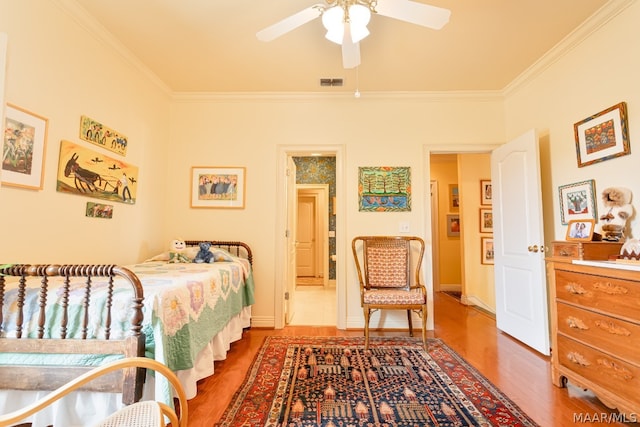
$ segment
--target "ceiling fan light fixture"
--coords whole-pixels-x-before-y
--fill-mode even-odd
[[[350,28],[351,38],[353,43],[357,43],[369,35],[370,33],[367,27],[371,17],[371,12],[369,8],[362,5],[356,4],[350,6],[346,14],[343,6],[335,6],[325,10],[322,15],[322,21],[323,25],[327,31],[325,37],[329,40],[337,44],[342,44],[345,34],[345,28],[348,24]]]

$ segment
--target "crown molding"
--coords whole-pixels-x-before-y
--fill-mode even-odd
[[[452,91],[430,92],[361,92],[357,99],[352,91],[339,93],[305,92],[186,92],[175,92],[171,95],[172,101],[187,103],[199,102],[232,101],[298,101],[303,102],[313,100],[342,100],[356,102],[366,102],[370,100],[414,100],[420,102],[435,102],[468,100],[475,102],[490,102],[501,101],[504,97],[501,91]]]
[[[634,0],[611,0],[603,6],[589,18],[541,57],[526,70],[517,77],[502,90],[502,94],[506,97],[510,95],[537,77],[552,65],[570,52],[631,5],[636,1]]]
[[[126,46],[120,42],[98,21],[74,0],[53,0],[51,1],[69,16],[82,28],[106,46],[113,50],[124,58],[124,60],[137,69],[163,92],[168,95],[171,95],[172,91],[160,78],[141,62]]]

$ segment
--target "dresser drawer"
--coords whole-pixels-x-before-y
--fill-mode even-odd
[[[553,257],[583,260],[608,260],[611,255],[619,255],[623,242],[604,242],[600,241],[596,242],[566,241],[553,241],[551,244],[551,253]]]
[[[610,277],[593,275],[569,271],[555,270],[556,288],[556,300],[560,302],[564,301],[594,309],[633,321],[640,322],[640,283],[627,280],[621,280]]]
[[[624,321],[561,303],[557,303],[557,322],[558,332],[618,356],[622,359],[640,366],[640,325]]]
[[[612,391],[617,395],[623,396],[635,405],[640,405],[640,368],[636,366],[581,344],[559,334],[558,339],[558,358],[560,364],[604,388]]]

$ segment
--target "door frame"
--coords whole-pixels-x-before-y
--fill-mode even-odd
[[[328,288],[329,264],[329,184],[297,184],[296,187],[298,199],[302,190],[305,194],[314,193],[318,196],[316,201],[321,203],[316,203],[316,235],[323,243],[317,247],[319,253],[315,259],[320,261],[319,265],[323,276],[323,286]]]
[[[337,311],[336,328],[346,330],[346,251],[347,243],[345,230],[346,214],[345,203],[339,203],[345,196],[345,178],[344,161],[346,149],[344,145],[277,145],[276,190],[276,232],[275,247],[276,259],[280,258],[275,267],[274,296],[274,329],[281,329],[285,326],[284,315],[284,295],[286,288],[286,273],[287,261],[286,246],[287,240],[286,207],[286,179],[287,161],[288,157],[309,156],[319,152],[327,156],[336,156],[336,198],[337,202],[336,225],[336,297]]]
[[[430,158],[431,154],[460,154],[483,153],[490,153],[501,144],[431,144],[424,146],[424,155],[423,162],[425,182],[429,184],[426,188],[430,188],[431,177],[430,164]],[[425,240],[425,259],[429,260],[433,259],[433,249],[432,221],[431,196],[430,192],[425,194],[425,203],[429,205],[424,208],[425,216],[424,220]],[[427,285],[427,299],[428,311],[427,330],[434,330],[434,319],[433,312],[434,306],[433,302],[434,290],[434,284],[431,279]],[[425,274],[425,278],[433,276]],[[429,268],[428,264],[425,268]],[[464,290],[464,282],[462,286]]]

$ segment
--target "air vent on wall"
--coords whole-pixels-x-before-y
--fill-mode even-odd
[[[320,81],[320,85],[325,87],[330,86],[343,86],[343,79],[341,78],[321,78]]]

